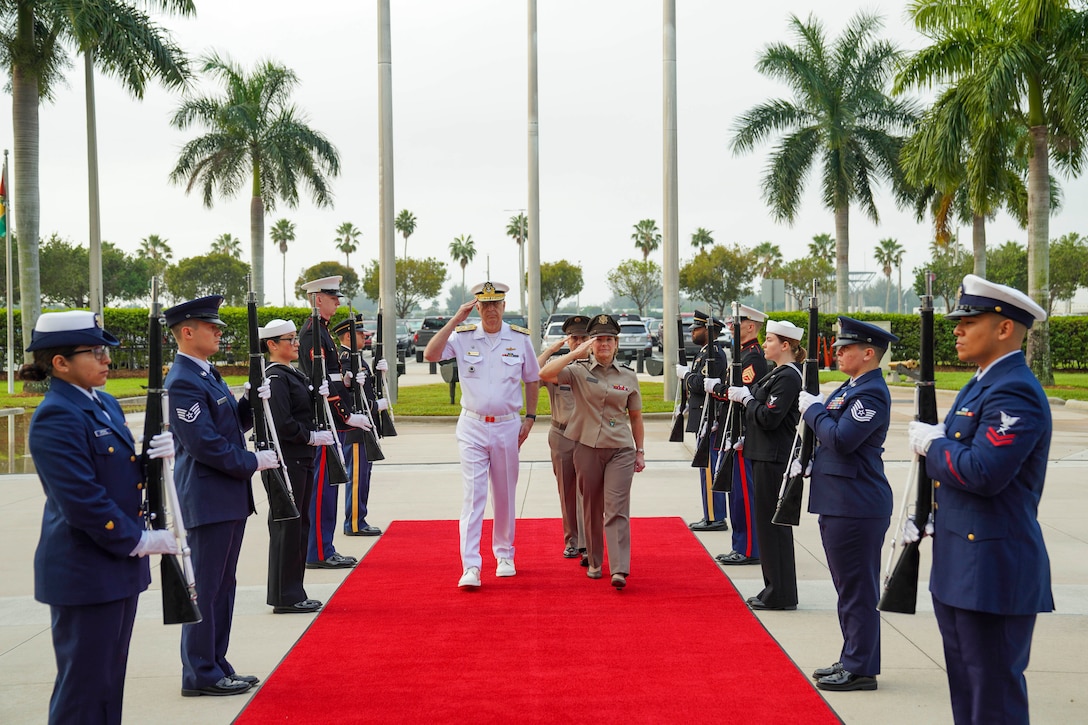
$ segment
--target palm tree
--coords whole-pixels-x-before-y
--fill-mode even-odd
[[[19,286],[21,294],[23,349],[30,344],[33,326],[40,314],[39,233],[40,216],[39,153],[40,143],[39,102],[51,96],[69,62],[66,47],[89,56],[100,70],[117,78],[136,98],[142,98],[150,79],[157,80],[170,89],[183,86],[189,77],[188,61],[183,51],[174,42],[170,33],[155,23],[136,4],[184,16],[194,13],[194,0],[147,0],[141,3],[93,0],[74,4],[66,0],[25,0],[0,3],[0,59],[11,71],[13,158],[13,210],[19,221]]]
[[[649,254],[659,248],[661,243],[662,237],[660,233],[655,220],[651,219],[645,219],[639,221],[634,227],[634,232],[631,236],[635,246],[642,251],[644,257],[644,261],[648,260]]]
[[[691,236],[691,244],[698,250],[714,245],[714,240],[712,236],[712,231],[699,227]]]
[[[887,238],[879,241],[874,251],[875,261],[881,266],[886,277],[887,284],[886,293],[885,312],[889,312],[890,302],[891,276],[893,268],[902,257],[904,249],[895,239]]]
[[[774,274],[783,262],[783,256],[779,246],[769,241],[764,241],[751,250],[757,261],[757,271],[760,277],[764,279],[768,279]]]
[[[416,218],[408,209],[403,209],[394,220],[394,228],[404,236],[404,257],[407,258],[407,248],[408,238],[415,232],[417,223]]]
[[[210,252],[214,254],[225,254],[237,259],[241,257],[241,243],[240,239],[229,233],[223,233],[214,239],[210,248]]]
[[[324,136],[307,125],[301,111],[290,102],[291,93],[299,80],[292,70],[271,61],[260,62],[250,74],[228,59],[213,53],[203,59],[203,72],[224,84],[224,95],[187,98],[176,112],[171,123],[182,131],[197,123],[206,128],[206,133],[186,143],[170,176],[173,182],[186,185],[186,194],[200,185],[205,206],[212,207],[216,188],[221,197],[232,198],[249,180],[253,286],[259,302],[264,300],[264,214],[280,200],[292,208],[297,208],[300,182],[309,188],[312,200],[318,207],[331,206],[333,200],[328,179],[339,174],[340,164],[337,150]]]
[[[1004,123],[1016,123],[1028,133],[1028,294],[1045,309],[1049,309],[1049,190],[1051,147],[1057,165],[1076,172],[1085,158],[1085,100],[1088,96],[1088,56],[1083,51],[1088,16],[1070,0],[1038,0],[1028,3],[1005,0],[965,0],[953,4],[940,0],[916,0],[908,7],[917,29],[933,43],[907,59],[897,82],[903,86],[946,83],[963,88],[974,107],[986,109],[971,137],[1001,128]],[[1045,321],[1030,328],[1027,348],[1028,362],[1043,385],[1053,384],[1049,345],[1049,324]]]
[[[294,223],[285,218],[280,218],[273,226],[270,231],[270,236],[274,244],[277,244],[282,256],[283,264],[281,285],[282,283],[283,306],[287,307],[286,298],[286,255],[288,248],[288,243],[294,241],[296,237],[295,227]]]
[[[345,266],[350,267],[349,255],[358,250],[358,240],[361,236],[361,232],[352,222],[344,222],[336,229],[336,248],[341,252],[345,254]]]
[[[821,259],[829,262],[834,263],[836,256],[836,242],[829,233],[823,233],[813,236],[812,241],[808,244],[809,256],[815,259]]]
[[[764,195],[775,218],[792,223],[796,218],[807,173],[818,158],[823,164],[821,185],[824,204],[835,214],[836,262],[836,304],[839,310],[848,310],[849,276],[849,216],[851,204],[857,202],[874,222],[880,221],[870,182],[884,176],[899,184],[898,157],[902,139],[895,135],[911,126],[916,114],[911,102],[893,100],[885,91],[890,73],[901,55],[894,45],[874,37],[882,22],[876,16],[857,14],[834,43],[829,45],[821,22],[811,17],[806,23],[791,15],[790,25],[798,44],[796,48],[779,42],[765,48],[756,69],[793,87],[795,100],[775,99],[750,109],[735,123],[732,147],[735,153],[746,152],[773,135],[781,135],[762,185]]]
[[[474,257],[476,253],[475,242],[470,235],[462,235],[455,238],[449,245],[449,251],[452,258],[460,264],[462,271],[462,287],[464,290],[465,284],[465,270],[468,264]]]
[[[156,234],[151,234],[141,240],[139,247],[140,256],[149,260],[149,267],[153,276],[161,276],[173,257],[173,252],[167,241]]]
[[[519,260],[519,309],[525,311],[525,298],[526,274],[524,258],[525,242],[528,234],[529,222],[527,217],[523,212],[510,218],[506,230],[506,235],[514,239],[518,246]]]

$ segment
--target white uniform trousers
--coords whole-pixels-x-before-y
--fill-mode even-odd
[[[459,525],[462,568],[481,567],[480,542],[490,476],[494,521],[492,547],[495,558],[514,558],[516,487],[519,469],[518,437],[522,421],[518,415],[507,421],[487,423],[462,415],[457,425],[456,434],[459,445],[463,483],[463,502]]]

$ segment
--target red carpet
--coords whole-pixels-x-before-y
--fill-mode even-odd
[[[516,577],[497,580],[490,548],[490,521],[485,521],[483,585],[478,591],[459,591],[455,585],[460,574],[457,521],[396,521],[347,579],[309,629],[263,685],[235,722],[366,723],[458,722],[469,723],[674,723],[838,723],[838,718],[745,606],[741,597],[679,518],[632,520],[632,574],[624,591],[611,588],[606,564],[604,579],[590,581],[576,561],[561,558],[562,530],[558,519],[518,519]]]

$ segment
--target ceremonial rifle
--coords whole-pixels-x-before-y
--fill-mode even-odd
[[[380,437],[397,437],[392,409],[387,399],[386,409],[378,411],[377,431]],[[383,358],[383,312],[379,309],[377,316],[376,342],[373,348],[373,359],[375,363]],[[378,399],[385,398],[384,387],[384,372],[375,369],[375,394]]]
[[[247,309],[249,344],[249,398],[253,416],[253,439],[255,451],[274,451],[280,463],[279,467],[261,470],[261,479],[268,497],[270,515],[273,521],[282,521],[300,518],[300,514],[291,489],[284,459],[275,436],[274,423],[268,401],[260,398],[257,391],[266,383],[264,360],[261,350],[258,327],[257,300],[250,276],[250,288],[247,299]]]
[[[684,413],[687,407],[687,392],[684,380],[679,380],[674,409],[672,430],[669,438],[669,442],[682,442],[684,438]],[[678,315],[676,323],[679,343],[678,356],[678,364],[687,366],[687,360],[682,319]]]
[[[800,522],[804,485],[804,477],[811,462],[815,446],[815,433],[801,418],[799,422],[799,430],[800,446],[796,435],[793,448],[784,473],[778,502],[771,521],[774,525],[797,526]],[[805,391],[816,395],[819,391],[819,366],[817,358],[819,349],[819,337],[818,280],[813,280],[813,290],[810,298],[807,349],[806,359],[803,364],[803,387]],[[799,461],[801,471],[796,476],[790,476],[790,470],[794,461]]]
[[[361,353],[358,347],[357,334],[357,321],[353,313],[349,318],[350,345],[349,366],[352,376],[352,384],[351,389],[354,412],[364,415],[371,424],[370,430],[355,429],[348,432],[345,438],[346,442],[354,444],[361,438],[364,446],[367,461],[372,462],[379,461],[385,458],[378,440],[378,434],[368,401],[363,388],[363,381],[360,376],[361,364]]]
[[[920,559],[919,545],[933,509],[933,481],[927,474],[925,456],[914,455],[903,510],[898,527],[893,533],[892,548],[888,563],[890,569],[898,545],[902,543],[902,550],[891,574],[886,571],[884,591],[877,607],[881,611],[915,614],[916,607]],[[922,298],[920,312],[921,323],[920,338],[920,378],[915,387],[916,419],[922,423],[937,424],[938,418],[935,389],[935,350],[933,297],[928,285],[931,280],[927,278],[927,294]],[[910,487],[917,487],[914,511],[919,540],[903,544],[901,538],[910,499]]]
[[[337,433],[328,399],[317,392],[322,384],[328,380],[324,343],[322,332],[323,327],[317,302],[317,292],[312,294],[311,330],[313,337],[312,349],[311,382],[314,398],[314,417],[317,430],[332,431],[334,443],[330,447],[335,455],[324,455],[323,460],[326,467],[329,484],[335,485],[346,484],[349,480],[340,439]]]
[[[712,492],[728,492],[732,490],[733,459],[738,453],[733,446],[743,438],[744,416],[744,405],[730,400],[727,408],[726,421],[722,436],[722,445],[712,483]],[[731,362],[728,386],[743,386],[743,364],[741,360],[741,331],[739,302],[734,302],[732,306],[731,345]]]
[[[187,544],[171,470],[164,459],[152,459],[147,455],[152,437],[168,430],[168,397],[163,385],[163,350],[162,311],[158,296],[158,280],[154,277],[151,281],[151,303],[148,328],[149,370],[143,434],[143,453],[142,458],[147,489],[145,508],[146,518],[151,529],[159,530],[167,528],[166,499],[170,498],[170,510],[173,514],[174,532],[182,550],[181,559],[175,554],[164,554],[161,558],[161,582],[164,624],[199,623],[202,618],[197,602],[195,584],[191,563],[191,554]]]

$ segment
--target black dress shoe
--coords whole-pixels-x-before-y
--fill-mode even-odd
[[[185,697],[208,696],[225,696],[241,694],[250,690],[252,686],[249,682],[236,680],[229,676],[225,676],[212,685],[195,689],[181,689],[181,695]]]
[[[322,606],[322,601],[307,599],[292,605],[278,606],[273,607],[273,613],[313,613],[319,611]]]
[[[581,552],[580,567],[589,567],[589,562],[588,555],[584,551]]]
[[[357,531],[345,530],[344,533],[347,536],[379,536],[382,534],[382,530],[378,527],[369,525],[365,525]]]
[[[357,564],[357,560],[353,557],[347,557],[338,553],[334,553],[322,561],[314,562],[307,562],[304,566],[308,569],[329,569],[352,568]]]
[[[796,605],[788,606],[772,606],[765,603],[757,597],[754,596],[747,599],[746,602],[750,609],[754,610],[781,611],[794,611],[797,607]]]
[[[728,525],[726,521],[709,521],[705,520],[688,525],[692,531],[728,531]]]
[[[856,675],[842,668],[840,672],[820,678],[815,684],[821,690],[834,691],[877,690],[877,677],[871,676]]]
[[[752,565],[761,563],[758,558],[747,557],[735,551],[732,551],[727,554],[720,554],[715,556],[715,560],[722,565]]]
[[[258,684],[260,681],[258,677],[249,675],[238,675],[237,673],[233,673],[227,676],[234,681],[247,683],[252,686]]]
[[[843,671],[843,664],[839,661],[828,667],[819,668],[812,672],[811,677],[817,680]]]

